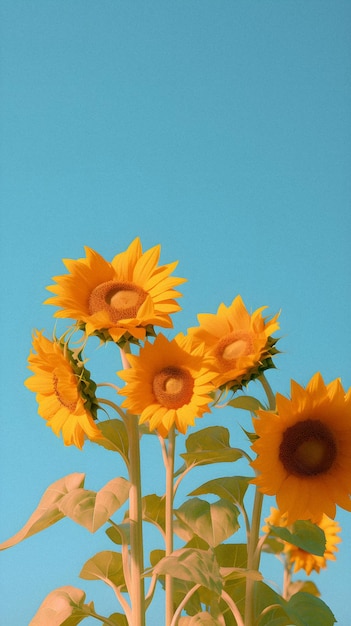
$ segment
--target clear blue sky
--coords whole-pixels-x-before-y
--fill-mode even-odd
[[[268,304],[271,315],[281,308],[281,354],[269,379],[276,392],[289,393],[290,377],[304,384],[319,369],[327,382],[339,376],[347,389],[351,384],[350,362],[351,102],[351,3],[347,0],[153,0],[146,2],[139,0],[0,0],[1,93],[1,317],[2,337],[1,372],[1,495],[0,540],[4,540],[23,525],[49,483],[76,470],[87,474],[86,486],[97,489],[124,470],[118,458],[88,444],[82,451],[64,447],[38,415],[34,395],[23,387],[33,328],[53,330],[52,307],[41,306],[52,276],[65,272],[60,259],[81,257],[86,244],[110,259],[139,235],[145,249],[161,242],[163,263],[179,259],[178,275],[187,277],[181,311],[174,319],[176,332],[196,324],[197,312],[215,312],[222,301],[228,305],[239,292],[250,310]],[[1,621],[8,626],[26,626],[49,590],[68,583],[87,590],[87,600],[95,599],[97,611],[116,610],[113,595],[102,583],[88,583],[77,578],[82,565],[94,552],[112,547],[102,531],[94,536],[67,520],[0,555]],[[351,517],[342,511],[337,517],[343,528],[340,556],[316,580],[324,600],[333,608],[340,626],[349,624]],[[110,349],[91,351],[90,369],[98,380],[112,379],[120,364]],[[220,421],[231,429],[232,444],[239,433],[238,421],[248,426],[248,418],[229,411],[204,419],[198,427]],[[156,488],[159,471],[154,452],[145,449],[145,490],[163,493],[163,484]],[[205,479],[196,475],[189,491]],[[225,465],[222,476],[232,471]]]

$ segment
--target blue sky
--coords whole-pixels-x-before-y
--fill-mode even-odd
[[[23,385],[33,328],[53,330],[52,307],[42,306],[51,277],[64,272],[61,258],[79,258],[88,244],[109,260],[139,235],[145,249],[161,242],[163,263],[179,259],[178,275],[188,278],[183,288],[182,312],[173,318],[176,332],[196,324],[197,312],[215,312],[221,301],[228,305],[239,292],[250,311],[267,304],[270,315],[281,309],[281,353],[269,378],[275,390],[288,395],[291,377],[303,384],[319,369],[327,382],[340,376],[346,389],[350,387],[350,335],[351,117],[351,4],[346,0],[239,0],[115,1],[2,0],[0,4],[1,94],[1,309],[2,345],[1,368],[1,496],[0,537],[2,541],[23,525],[49,483],[73,471],[86,472],[88,487],[97,489],[123,470],[117,457],[88,445],[82,451],[64,447],[38,415],[34,396]],[[67,520],[0,555],[1,618],[9,626],[26,626],[49,590],[68,583],[85,589],[99,610],[115,610],[112,594],[99,583],[88,583],[77,578],[84,561],[97,551],[111,548],[103,532],[94,537]],[[341,626],[348,624],[351,544],[350,516],[339,510],[338,518],[343,528],[340,556],[315,580]],[[112,379],[120,366],[115,352],[92,346],[90,368],[98,380]],[[248,417],[228,411],[203,420],[199,427],[220,421],[230,429],[232,443],[239,434],[238,422],[248,426]],[[145,490],[153,490],[158,479],[157,452],[145,449]]]

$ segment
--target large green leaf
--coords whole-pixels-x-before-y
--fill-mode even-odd
[[[98,492],[87,490],[80,488],[73,490],[60,500],[60,509],[65,515],[86,528],[91,532],[95,532],[99,528],[109,519],[114,512],[124,504],[128,497],[130,485],[126,479],[120,477],[111,480]]]
[[[35,534],[49,527],[64,517],[64,512],[60,509],[60,504],[63,498],[69,493],[84,485],[85,475],[80,473],[73,473],[53,483],[44,493],[36,509],[21,530],[9,539],[0,545],[0,549],[6,549]]]
[[[325,551],[326,541],[324,531],[318,526],[308,521],[296,521],[292,526],[292,531],[288,530],[288,528],[270,525],[270,530],[272,534],[312,554],[323,556]]]
[[[193,496],[202,495],[210,493],[214,494],[235,504],[242,505],[244,497],[250,481],[249,477],[239,476],[235,476],[233,477],[223,477],[210,480],[191,492],[189,495]]]
[[[232,448],[229,442],[229,429],[219,426],[205,428],[189,435],[186,441],[186,446],[187,452],[180,455],[184,459],[187,466],[196,465],[201,465],[225,462],[233,462],[243,457],[243,453],[240,449]]]
[[[257,616],[257,626],[287,626],[292,624],[295,626],[332,626],[336,621],[334,615],[326,604],[319,598],[309,593],[303,592],[299,592],[293,595],[287,603],[279,594],[278,594],[265,584],[260,582],[255,584],[255,612]],[[272,610],[267,610],[268,607],[272,607]]]
[[[127,464],[128,462],[128,457],[129,443],[127,431],[124,422],[118,419],[112,419],[97,423],[97,427],[102,432],[103,437],[94,439],[94,442],[102,446],[107,449],[120,453]]]
[[[85,563],[79,575],[82,579],[89,580],[101,580],[113,588],[119,588],[124,586],[125,582],[124,578],[122,557],[120,553],[109,551],[103,551],[98,553]]]
[[[329,608],[320,598],[305,592],[299,592],[292,596],[286,606],[286,611],[292,623],[298,626],[332,626],[337,621]]]
[[[211,504],[204,500],[197,498],[192,498],[184,503],[179,509],[175,510],[175,514],[177,518],[174,525],[175,532],[185,541],[190,541],[195,534],[205,541],[210,547],[214,547],[221,543],[237,531],[239,527],[238,520],[239,511],[236,506],[226,500],[219,500]]]
[[[211,591],[220,594],[222,587],[222,581],[217,563],[213,553],[208,551],[184,548],[173,552],[170,556],[166,557],[157,563],[154,569],[155,573],[162,575],[169,574],[176,578],[187,581],[191,581],[193,585],[198,584],[202,585]]]
[[[41,605],[36,614],[30,622],[29,626],[64,626],[75,626],[91,613],[90,608],[94,605],[84,605],[85,595],[84,591],[71,586],[65,586],[51,591]]]

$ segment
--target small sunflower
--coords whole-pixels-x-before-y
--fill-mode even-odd
[[[76,319],[88,335],[96,334],[104,339],[111,339],[117,342],[123,337],[127,338],[144,339],[147,331],[151,332],[154,325],[168,328],[172,327],[172,322],[169,314],[181,310],[174,298],[182,295],[173,288],[186,280],[170,276],[178,262],[159,266],[160,246],[156,246],[143,253],[140,240],[136,238],[125,251],[115,256],[111,263],[107,261],[91,248],[85,247],[86,258],[75,260],[63,260],[70,274],[53,277],[57,283],[46,288],[55,294],[44,302],[63,308],[55,313],[55,317]]]
[[[95,396],[95,383],[90,380],[90,374],[79,361],[74,358],[72,352],[63,344],[56,340],[51,341],[42,335],[38,330],[33,339],[33,350],[28,358],[28,368],[35,374],[24,382],[26,387],[37,394],[38,410],[39,415],[44,418],[57,436],[62,432],[63,441],[65,445],[74,445],[81,449],[84,443],[85,436],[92,439],[101,437],[101,433],[94,422],[98,406]]]
[[[291,381],[291,400],[280,394],[276,394],[277,412],[258,410],[257,417],[253,421],[258,439],[251,445],[258,457],[251,463],[258,474],[253,481],[263,493],[276,496],[277,503],[281,512],[286,513],[289,525],[297,520],[310,520],[317,524],[324,513],[334,520],[337,505],[351,512],[351,391],[346,394],[338,378],[326,386],[320,373],[316,373],[305,388]]]
[[[228,308],[223,303],[219,306],[217,314],[198,314],[199,326],[188,330],[197,342],[204,342],[206,350],[206,357],[209,363],[209,368],[216,372],[214,383],[216,387],[226,386],[234,391],[262,373],[266,369],[273,366],[272,357],[278,351],[273,347],[277,340],[272,339],[271,335],[279,328],[278,313],[269,321],[262,316],[262,311],[267,307],[262,307],[250,315],[246,308],[241,297],[237,296]]]
[[[327,560],[336,560],[335,554],[338,550],[337,544],[341,542],[341,538],[336,535],[341,532],[341,526],[334,520],[331,519],[324,513],[317,525],[324,531],[326,542],[325,553],[321,556],[312,554],[288,542],[283,541],[284,547],[284,551],[289,565],[293,566],[293,572],[295,573],[302,569],[305,570],[306,574],[310,575],[312,571],[320,572],[320,570],[327,567]],[[276,526],[287,527],[287,515],[281,515],[280,511],[275,508],[271,508],[271,515],[265,521],[269,524]],[[268,532],[270,528],[264,527],[264,531]]]
[[[213,377],[213,373],[203,366],[202,346],[194,348],[190,339],[180,334],[174,339],[169,341],[160,333],[153,343],[147,342],[142,347],[138,356],[132,355],[126,355],[131,367],[117,373],[128,384],[119,392],[126,397],[122,405],[128,409],[132,414],[140,415],[140,424],[148,422],[150,431],[157,430],[161,436],[166,437],[173,423],[181,433],[185,434],[188,426],[193,425],[196,417],[201,417],[205,412],[209,412],[208,404],[211,400],[209,393],[214,389],[210,381]]]

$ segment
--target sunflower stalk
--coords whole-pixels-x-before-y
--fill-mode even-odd
[[[174,483],[173,485],[174,473],[175,445],[175,429],[174,426],[169,430],[167,452],[165,459],[166,463],[166,479],[165,520],[166,556],[169,556],[173,551],[173,513],[174,491]],[[165,601],[166,617],[165,626],[170,626],[173,618],[173,578],[171,574],[166,574],[165,579]]]
[[[263,501],[263,495],[256,486],[255,492],[251,526],[248,534],[247,555],[247,567],[250,572],[252,570],[259,571],[261,550],[259,546],[259,535],[261,523],[261,517]],[[247,577],[246,584],[245,609],[245,626],[253,626],[255,617],[254,614],[254,592],[255,582],[251,577]],[[275,396],[264,374],[260,375],[259,379],[266,394],[268,403],[269,410],[275,410]]]
[[[145,594],[143,572],[144,574],[143,542],[142,519],[141,469],[140,466],[140,438],[138,417],[130,414],[128,414],[126,422],[129,444],[129,478],[130,482],[129,503],[129,512],[131,533],[130,534],[130,543],[131,561],[130,565],[131,589],[132,623],[128,626],[145,626]],[[126,348],[124,350],[120,350],[122,362],[124,369],[129,367],[125,352]]]

